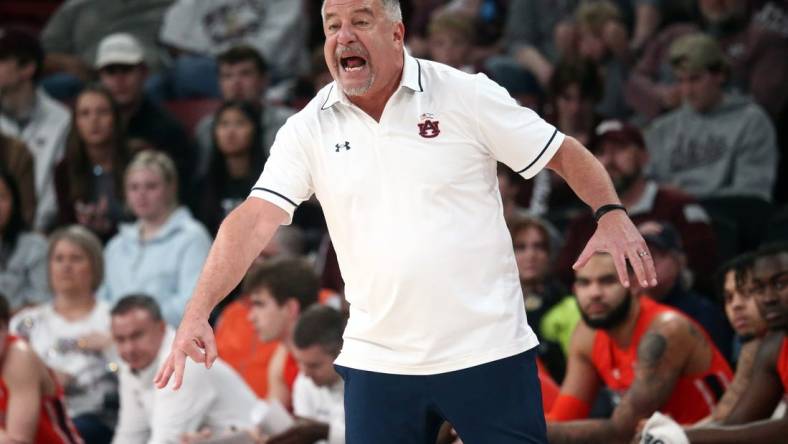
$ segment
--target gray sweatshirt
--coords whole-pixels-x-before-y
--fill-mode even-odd
[[[650,175],[661,184],[676,186],[698,198],[729,196],[752,196],[771,201],[778,160],[775,129],[768,116],[762,108],[745,96],[726,94],[719,105],[707,113],[698,113],[687,104],[657,119],[645,134],[647,146],[651,157],[649,168]]]
[[[7,299],[12,311],[16,311],[27,305],[39,304],[48,301],[52,298],[47,277],[47,240],[39,234],[34,232],[24,232],[19,234],[14,250],[5,253],[4,263],[0,264],[0,291]],[[4,248],[0,244],[0,251]]]

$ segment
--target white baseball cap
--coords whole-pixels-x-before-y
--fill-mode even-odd
[[[95,68],[100,69],[112,64],[136,65],[144,62],[144,51],[140,43],[133,35],[126,33],[115,33],[104,37],[99,44],[95,64]]]

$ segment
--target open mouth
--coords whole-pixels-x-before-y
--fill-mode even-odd
[[[363,57],[355,55],[348,56],[344,56],[340,58],[340,64],[342,68],[345,72],[354,72],[362,70],[367,64],[367,60]]]

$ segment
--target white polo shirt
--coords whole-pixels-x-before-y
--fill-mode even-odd
[[[193,433],[206,427],[218,436],[230,430],[253,428],[252,413],[260,402],[245,381],[224,361],[217,359],[210,370],[192,360],[186,359],[186,373],[181,388],[175,391],[168,387],[158,390],[153,383],[156,372],[167,357],[176,332],[168,326],[156,359],[145,369],[133,372],[125,362],[120,363],[119,379],[120,383],[120,406],[118,423],[113,438],[112,444],[172,444],[181,442],[180,437],[185,433]]]
[[[292,396],[293,412],[297,416],[328,424],[329,428],[327,439],[315,442],[317,444],[345,444],[344,383],[342,379],[329,386],[318,386],[313,380],[302,373],[299,373],[294,383]]]
[[[303,110],[290,118],[278,133],[262,175],[250,195],[265,199],[292,214],[295,208],[314,193],[322,206],[346,284],[346,297],[350,304],[350,317],[344,335],[344,346],[336,363],[351,368],[385,373],[419,375],[435,374],[467,368],[518,354],[535,346],[539,342],[528,325],[510,236],[505,224],[497,182],[496,161],[501,161],[528,179],[542,169],[562,143],[564,136],[531,110],[518,106],[505,90],[482,74],[470,75],[444,65],[406,56],[400,88],[390,97],[379,123],[349,101],[335,83],[325,86]]]

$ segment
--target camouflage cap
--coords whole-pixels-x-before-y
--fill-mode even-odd
[[[617,21],[622,21],[622,17],[620,9],[614,3],[609,0],[600,0],[591,2],[582,2],[577,8],[575,12],[575,21],[582,27],[586,27],[596,34],[601,35],[607,22],[612,20]]]
[[[709,35],[700,33],[683,36],[674,41],[670,48],[669,55],[671,66],[675,69],[682,69],[695,72],[711,69],[717,70],[727,67],[727,62],[726,57],[717,41]]]

